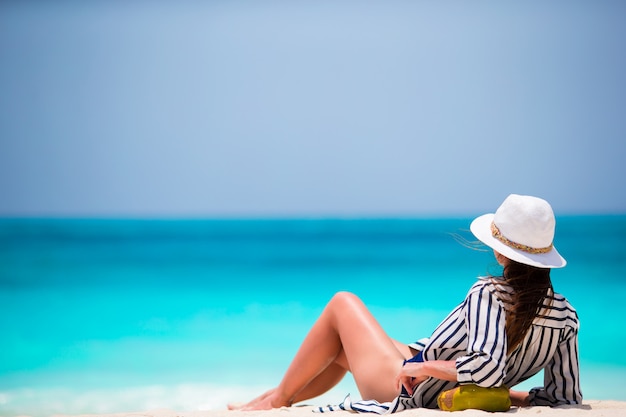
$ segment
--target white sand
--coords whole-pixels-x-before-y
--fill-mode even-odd
[[[579,406],[565,406],[553,408],[547,407],[531,407],[521,408],[513,407],[506,413],[497,413],[519,416],[564,417],[626,417],[626,402],[616,401],[596,401],[590,400]],[[181,412],[169,410],[158,410],[139,412],[94,415],[83,415],[79,417],[214,417],[310,417],[321,416],[312,412],[312,407],[298,407],[284,408],[267,411],[235,411],[221,410]],[[457,417],[485,417],[493,416],[497,414],[476,410],[468,410],[451,414],[440,410],[416,409],[401,412],[396,415],[403,417],[441,416],[450,415]],[[340,417],[354,416],[357,414],[342,411],[322,415]],[[56,416],[60,417],[70,417],[68,416]],[[374,414],[365,414],[371,416]]]

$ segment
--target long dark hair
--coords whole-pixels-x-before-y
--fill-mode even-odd
[[[503,277],[506,284],[512,288],[512,293],[506,303],[507,314],[505,327],[507,335],[508,353],[514,351],[523,340],[530,328],[533,321],[538,315],[543,307],[547,297],[552,294],[552,286],[549,268],[539,268],[519,263],[510,259],[503,271]]]

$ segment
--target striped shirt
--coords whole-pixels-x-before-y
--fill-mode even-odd
[[[341,406],[350,405],[349,410],[384,414],[418,407],[437,408],[437,398],[441,392],[454,388],[459,384],[476,384],[483,387],[496,387],[503,384],[510,388],[544,370],[544,386],[530,390],[530,405],[544,405],[581,404],[582,396],[579,385],[578,334],[579,323],[576,311],[563,296],[551,292],[522,342],[511,353],[507,354],[507,341],[505,329],[506,303],[512,291],[503,281],[492,278],[482,278],[470,289],[464,301],[453,310],[434,331],[430,338],[422,339],[409,346],[422,352],[424,360],[455,360],[458,382],[429,378],[417,387],[412,396],[401,395],[390,403],[379,403],[375,401],[361,401],[352,403],[348,397]]]

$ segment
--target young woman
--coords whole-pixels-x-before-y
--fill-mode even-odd
[[[578,345],[578,319],[575,311],[564,297],[553,292],[549,269],[563,267],[566,263],[553,245],[555,219],[551,206],[543,199],[512,194],[506,199],[494,214],[486,214],[475,219],[469,228],[479,240],[493,249],[496,259],[503,268],[503,276],[481,278],[472,286],[463,302],[447,316],[430,337],[408,345],[390,339],[362,302],[353,294],[342,292],[332,298],[308,334],[278,386],[244,405],[228,407],[246,410],[268,409],[286,406],[321,395],[337,384],[350,371],[364,400],[353,410],[386,413],[417,407],[436,408],[438,395],[460,385],[474,384],[480,387],[511,387],[544,370],[544,386],[525,392],[510,391],[511,404],[520,406],[541,405],[579,404],[583,401],[579,386]]]

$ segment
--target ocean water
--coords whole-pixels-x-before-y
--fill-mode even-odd
[[[359,294],[392,337],[408,342],[427,335],[462,298],[477,276],[498,270],[490,251],[470,249],[458,240],[472,241],[467,218],[444,219],[221,220],[0,219],[0,416],[39,415],[132,411],[159,408],[183,410],[222,409],[229,401],[245,401],[275,385],[323,306],[335,292],[345,290]],[[564,269],[551,272],[555,289],[570,298],[581,318],[580,351],[582,390],[586,398],[626,400],[626,393],[621,389],[626,373],[623,305],[626,294],[626,216],[559,217],[555,245],[570,263]],[[338,403],[347,392],[359,395],[349,375],[338,387],[310,404]],[[523,384],[524,389],[541,384],[540,376]]]

